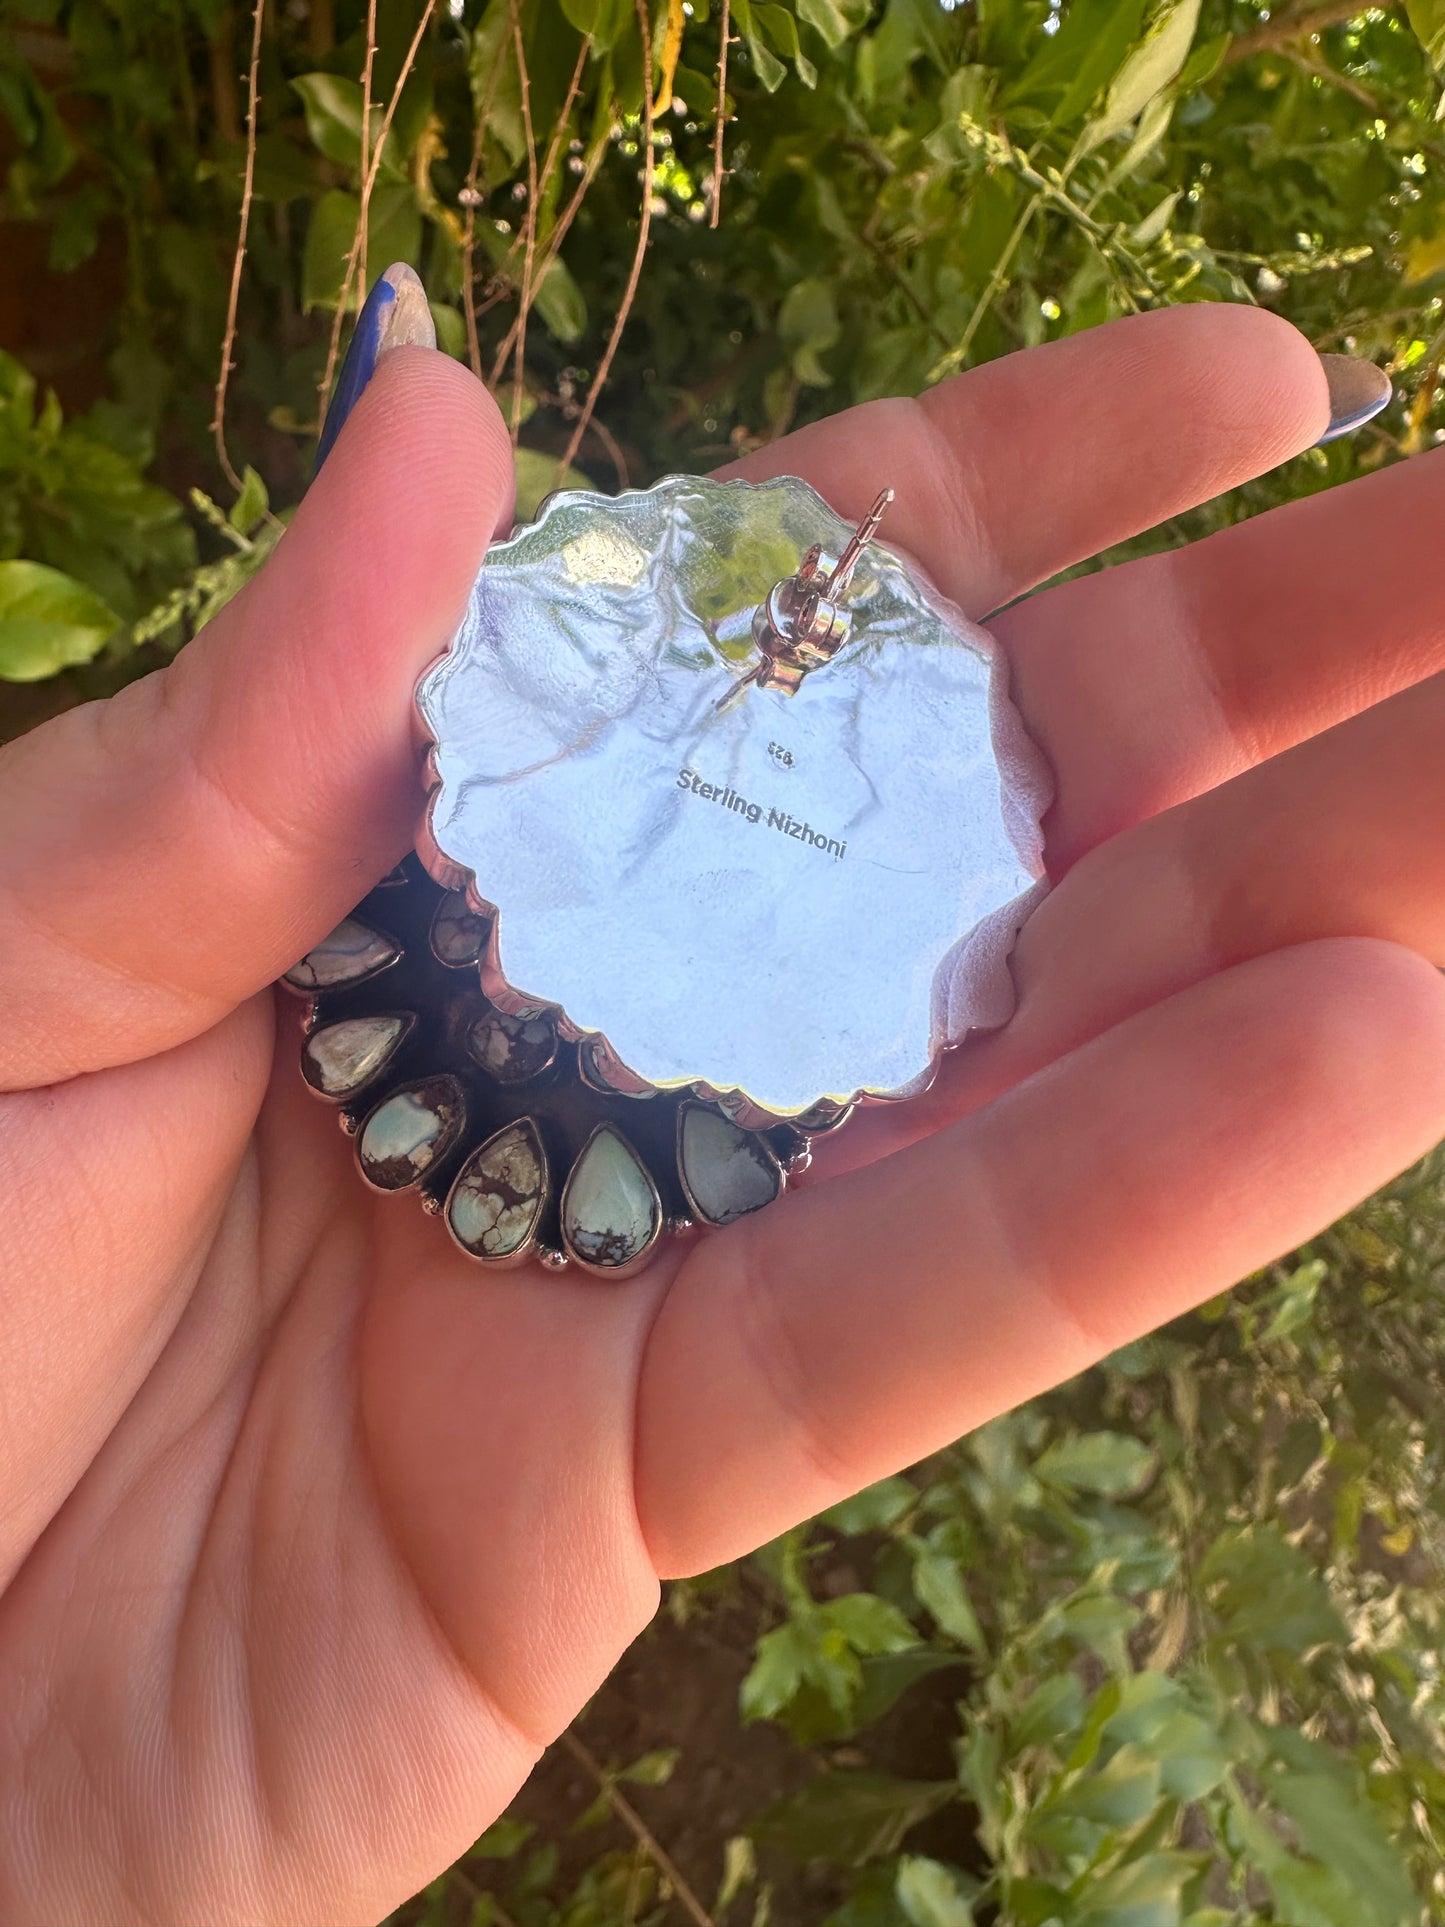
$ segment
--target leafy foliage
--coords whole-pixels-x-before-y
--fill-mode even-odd
[[[227,486],[211,431],[246,153],[248,11],[225,0],[9,0],[0,21],[5,209],[79,285],[116,258],[124,287],[106,311],[102,400],[68,418],[17,359],[0,354],[0,681],[45,680],[54,706],[125,680],[194,633],[269,553],[304,482],[325,374],[362,281],[395,256],[419,265],[445,350],[473,361],[513,422],[525,502],[569,465],[605,485],[708,466],[817,415],[1165,301],[1252,300],[1283,312],[1323,348],[1349,348],[1390,366],[1398,398],[1383,420],[1129,546],[1167,545],[1424,447],[1444,433],[1445,201],[1439,189],[1445,14],[1437,0],[1363,8],[1198,0],[731,0],[722,177],[715,176],[720,0],[458,0],[435,9],[407,65],[423,0],[380,0],[370,87],[362,0],[271,1],[260,47],[254,177],[224,439],[242,486]],[[1396,1927],[1445,1915],[1445,1765],[1440,1668],[1445,1446],[1428,1392],[1445,1367],[1435,1297],[1445,1259],[1445,1206],[1437,1163],[1235,1295],[784,1538],[736,1570],[672,1590],[672,1615],[747,1622],[737,1738],[772,1729],[792,1760],[705,1871],[711,1917],[761,1927],[806,1878],[833,1927]],[[699,1767],[660,1715],[655,1746],[597,1768],[576,1832],[506,1816],[404,1916],[429,1927],[629,1927],[678,1919],[680,1873],[638,1815]],[[944,1710],[948,1747],[912,1751],[899,1740],[920,1706]]]
[[[1402,397],[1385,425],[1351,446],[1317,453],[1164,534],[1170,540],[1421,446],[1437,434],[1445,228],[1439,193],[1439,21],[1429,5],[1276,15],[1234,0],[989,0],[945,10],[938,0],[735,0],[721,180],[714,180],[720,0],[463,0],[438,8],[407,65],[422,0],[382,0],[369,88],[361,0],[273,1],[260,49],[254,179],[226,434],[284,503],[303,486],[339,300],[354,307],[360,282],[346,275],[365,199],[364,276],[395,256],[416,261],[431,293],[442,344],[492,379],[521,439],[526,498],[543,493],[564,454],[602,483],[701,467],[847,402],[903,392],[969,363],[1156,303],[1218,297],[1277,306],[1323,346],[1348,346],[1391,363]],[[11,218],[43,228],[54,268],[84,277],[109,247],[123,250],[126,294],[110,318],[107,400],[72,427],[11,361],[0,365],[0,554],[56,567],[101,595],[119,618],[109,658],[156,632],[130,626],[164,600],[191,626],[215,596],[187,580],[217,535],[182,519],[195,480],[224,501],[208,438],[240,207],[246,108],[245,15],[224,0],[11,0],[0,26],[0,106],[12,132],[4,195]],[[140,479],[160,438],[173,493]],[[630,300],[631,255],[645,237],[645,260]]]

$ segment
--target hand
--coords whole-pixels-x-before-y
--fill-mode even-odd
[[[1445,499],[1445,458],[1433,455],[1166,555],[1053,588],[1000,617],[1023,709],[1060,779],[1048,832],[1057,886],[1019,943],[1020,1014],[1004,1033],[957,1053],[926,1101],[862,1118],[833,1142],[840,1161],[896,1153],[810,1188],[620,1285],[537,1272],[482,1275],[412,1205],[367,1194],[344,1141],[299,1083],[294,1016],[266,987],[402,855],[419,798],[409,711],[414,674],[448,639],[487,538],[509,518],[509,444],[485,391],[443,356],[413,346],[387,354],[269,567],[167,671],[33,732],[0,759],[0,1305],[0,1918],[33,1923],[370,1921],[431,1876],[484,1828],[655,1609],[659,1577],[714,1565],[1076,1370],[1296,1243],[1418,1155],[1445,1126],[1445,757],[1445,601],[1431,557]],[[971,372],[916,403],[876,402],[763,451],[746,471],[804,473],[850,516],[893,480],[890,533],[976,616],[1077,560],[1289,457],[1325,428],[1325,377],[1304,340],[1267,314],[1204,305],[1127,321]]]

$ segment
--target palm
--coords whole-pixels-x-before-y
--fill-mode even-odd
[[[1021,1014],[1003,1035],[959,1056],[924,1104],[863,1119],[829,1147],[835,1170],[934,1132],[616,1286],[548,1274],[480,1275],[414,1210],[370,1197],[294,1073],[295,1037],[264,985],[397,858],[413,803],[405,691],[446,630],[502,501],[504,454],[482,396],[443,361],[406,350],[377,382],[275,564],[183,662],[168,694],[36,732],[0,768],[28,828],[0,869],[0,975],[9,1021],[0,1170],[17,1205],[0,1224],[11,1329],[0,1369],[0,1571],[13,1575],[0,1603],[0,1801],[19,1856],[0,1870],[0,1914],[27,1919],[370,1919],[422,1881],[484,1826],[654,1609],[658,1575],[714,1564],[1055,1379],[1289,1245],[1425,1146],[1445,1115],[1445,1017],[1434,975],[1390,944],[1310,941],[1378,935],[1445,957],[1438,841],[1414,830],[1438,805],[1441,690],[1429,683],[1192,803],[1184,798],[1432,671],[1445,653],[1428,583],[1399,587],[1365,677],[1356,636],[1313,624],[1305,650],[1283,640],[1259,689],[1228,684],[1242,614],[1228,599],[1268,544],[1162,578],[1140,565],[1035,598],[1006,619],[1024,706],[1060,777],[1050,845],[1061,882],[1020,945]],[[930,423],[892,403],[862,433],[844,417],[767,454],[770,467],[815,474],[846,512],[871,495],[893,437],[901,540],[980,613],[1067,561],[1278,459],[1319,431],[1313,358],[1282,331],[1195,313],[1126,326],[1164,331],[1207,393],[1241,324],[1270,367],[1271,411],[1224,404],[1170,457],[1147,434],[1169,398],[1109,332],[1040,358],[1032,418],[996,366],[943,391]],[[1046,442],[1066,396],[1107,396],[1129,377],[1117,477],[1048,478],[1026,444]],[[1385,533],[1434,516],[1435,465],[1417,464],[1362,510]],[[1272,536],[1279,578],[1301,583],[1329,565],[1329,528],[1298,519]],[[970,496],[936,436],[987,448],[990,407],[1010,425],[991,488]],[[382,450],[393,478],[384,520],[371,497]]]

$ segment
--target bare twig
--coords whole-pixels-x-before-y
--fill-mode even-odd
[[[610,430],[600,418],[594,416],[589,425],[590,432],[597,437],[613,466],[616,475],[618,490],[626,490],[630,485],[630,472],[623,450]]]
[[[638,240],[627,283],[612,331],[560,466],[563,471],[573,463],[604,386],[636,296],[650,233],[654,180],[653,121],[651,101],[651,33],[647,0],[635,0],[644,59],[644,83],[642,93],[642,134],[644,163]]]
[[[521,27],[519,0],[508,0],[513,43],[518,68],[520,105],[526,144],[528,201],[524,229],[524,247],[520,302],[517,323],[510,419],[511,440],[516,444],[519,432],[525,369],[526,326],[532,298],[532,278],[535,266],[539,192],[536,146],[530,103],[530,81]]]
[[[1342,73],[1300,47],[1286,47],[1279,50],[1285,59],[1311,76],[1348,94],[1374,114],[1382,117],[1387,110],[1379,97],[1350,76]]]
[[[240,290],[245,258],[253,194],[257,133],[258,78],[266,0],[254,0],[252,40],[248,82],[245,159],[237,241],[234,255],[220,365],[215,392],[212,431],[219,464],[229,484],[239,492],[242,484],[229,456],[225,430],[225,412],[234,351]]]
[[[561,150],[573,108],[579,93],[586,64],[592,49],[592,36],[589,32],[582,37],[576,62],[562,106],[556,118],[552,136],[540,175],[538,192],[540,197],[545,198],[555,169],[560,159]]]
[[[711,194],[710,227],[716,228],[719,224],[721,192],[724,173],[724,130],[726,114],[726,90],[728,50],[730,31],[730,0],[722,0],[720,48],[718,66],[718,91],[714,135],[714,149]]]
[[[1262,51],[1278,51],[1287,48],[1291,43],[1360,16],[1372,5],[1390,6],[1392,0],[1325,0],[1323,5],[1290,12],[1233,39],[1223,57],[1221,64],[1227,66],[1239,63]]]
[[[1036,191],[1025,205],[1003,247],[958,340],[930,373],[931,380],[963,367],[977,332],[995,300],[1004,287],[1014,256],[1042,202],[1042,195]]]
[[[426,1],[384,113],[366,182],[367,192],[374,186],[379,169],[383,151],[392,126],[402,93],[412,73],[421,44],[436,9],[437,0]]]
[[[555,225],[539,268],[535,260],[536,224],[532,218],[524,225],[523,234],[529,253],[520,290],[519,312],[500,347],[493,365],[491,385],[497,384],[515,348],[520,366],[524,351],[526,323],[545,276],[556,257],[579,202],[596,171],[594,166],[580,189]],[[555,123],[548,151],[531,197],[534,208],[539,208],[547,193],[558,159],[592,45],[592,35],[584,35],[567,93]]]
[[[475,295],[475,247],[477,210],[483,198],[479,184],[489,118],[501,76],[501,61],[495,61],[492,66],[485,92],[475,106],[475,126],[469,167],[461,198],[465,210],[462,246],[463,270],[462,300],[467,332],[469,361],[473,372],[479,380],[483,379],[481,348],[477,326],[478,314]]]
[[[606,1798],[614,1813],[653,1862],[672,1890],[676,1899],[695,1927],[717,1927],[715,1923],[673,1861],[609,1774],[605,1772],[596,1758],[573,1731],[562,1734],[562,1743],[573,1757],[593,1779]]]
[[[365,28],[365,45],[361,82],[362,87],[359,177],[361,185],[360,212],[346,263],[330,333],[327,358],[319,386],[318,428],[325,411],[338,359],[341,331],[348,308],[359,258],[364,258],[368,218],[368,197],[366,183],[369,167],[369,142],[372,80],[376,48],[377,0],[368,0]]]
[[[370,165],[370,114],[375,56],[377,49],[377,0],[368,0],[362,78],[362,109],[359,132],[360,149],[359,158],[359,179],[364,182]]]
[[[437,0],[426,1],[385,110],[368,166],[364,170],[361,186],[359,217],[338,306],[321,392],[323,399],[329,391],[338,348],[341,323],[347,308],[353,281],[359,272],[364,276],[369,204],[401,95],[411,75],[422,40],[434,14]],[[374,21],[375,0],[369,0],[368,25]],[[365,113],[363,123],[363,156],[367,140]]]
[[[532,294],[533,301],[553,261],[557,258],[564,240],[605,156],[610,130],[605,128],[596,138],[585,162],[582,175],[571,198],[552,231],[535,273]],[[491,385],[495,386],[515,345],[520,324],[519,315],[502,341],[493,364]]]

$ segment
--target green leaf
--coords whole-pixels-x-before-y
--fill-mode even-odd
[[[834,1771],[815,1778],[797,1794],[772,1806],[751,1829],[754,1837],[783,1847],[799,1859],[826,1858],[852,1864],[897,1851],[908,1830],[958,1796],[955,1783],[906,1780],[879,1773]]]
[[[1010,1751],[1013,1755],[1033,1746],[1046,1745],[1069,1736],[1078,1730],[1084,1714],[1084,1687],[1078,1676],[1070,1672],[1043,1681],[1009,1720]]]
[[[742,1890],[757,1878],[756,1854],[752,1840],[744,1835],[733,1835],[725,1842],[723,1854],[723,1867],[713,1912],[721,1916]]]
[[[320,72],[297,77],[289,83],[302,99],[308,132],[315,147],[323,156],[359,175],[360,163],[363,92],[360,83],[337,74]],[[393,161],[394,138],[389,136],[378,178],[404,179],[404,170]],[[369,120],[369,143],[378,139],[385,112],[383,105],[373,100]]]
[[[339,300],[342,281],[360,217],[360,197],[336,188],[321,196],[312,213],[303,256],[302,301],[304,308],[334,308]],[[358,307],[376,276],[390,261],[415,259],[421,248],[421,216],[410,184],[379,183],[370,200],[366,254],[359,291],[354,283],[350,306]]]
[[[536,1831],[533,1823],[503,1815],[491,1824],[470,1849],[471,1854],[480,1858],[497,1859],[511,1858],[518,1853]]]
[[[333,189],[322,195],[312,211],[303,258],[301,300],[306,311],[321,306],[336,307],[346,266],[360,216],[359,198],[345,190]]]
[[[648,1751],[618,1772],[617,1778],[632,1783],[649,1786],[664,1785],[670,1780],[680,1757],[680,1748],[664,1747]]]
[[[1081,1819],[1116,1828],[1136,1825],[1151,1812],[1162,1788],[1160,1763],[1146,1748],[1130,1743],[1121,1747],[1104,1766],[1084,1773],[1066,1783],[1039,1811]]]
[[[1409,23],[1433,67],[1438,71],[1445,70],[1445,0],[1406,0],[1406,13]]]
[[[836,344],[842,332],[833,289],[826,281],[805,278],[790,289],[779,310],[778,333],[791,352],[794,370],[799,380],[809,385],[826,386],[831,377],[817,357]]]
[[[534,300],[535,310],[556,340],[569,344],[579,339],[585,330],[587,319],[587,305],[580,288],[563,261],[558,257],[551,262],[537,289]]]
[[[1140,1616],[1138,1609],[1126,1600],[1107,1595],[1088,1595],[1071,1602],[1060,1614],[1061,1629],[1072,1639],[1095,1653],[1114,1671],[1124,1672],[1128,1665],[1127,1638],[1137,1624]]]
[[[773,1718],[792,1700],[813,1665],[816,1648],[814,1642],[800,1626],[790,1622],[763,1635],[757,1643],[752,1664],[740,1687],[740,1711],[744,1721]]]
[[[250,536],[265,517],[269,508],[269,495],[265,484],[258,472],[248,464],[243,471],[241,490],[226,518],[231,528],[244,536]]]
[[[1033,1469],[1039,1480],[1070,1489],[1117,1497],[1138,1490],[1153,1465],[1153,1454],[1141,1441],[1123,1434],[1096,1431],[1052,1444],[1035,1462]]]
[[[920,1855],[904,1855],[900,1861],[895,1886],[895,1895],[910,1927],[975,1927],[969,1889],[962,1874],[944,1863]]]
[[[864,1655],[860,1662],[860,1681],[853,1698],[848,1727],[853,1732],[862,1731],[883,1717],[911,1687],[927,1676],[945,1670],[955,1670],[966,1663],[957,1653],[919,1645],[892,1653]]]
[[[767,93],[775,93],[787,78],[787,68],[769,48],[754,18],[754,10],[749,0],[734,0],[733,17],[743,29],[743,37],[758,80]]]
[[[1386,1927],[1407,1918],[1415,1896],[1398,1851],[1383,1830],[1367,1798],[1348,1772],[1288,1772],[1269,1779],[1270,1802],[1295,1822],[1301,1845],[1361,1897],[1361,1923],[1376,1918]]]
[[[821,1522],[837,1531],[850,1535],[886,1529],[918,1503],[918,1489],[911,1481],[899,1476],[892,1476],[870,1486],[829,1508],[819,1516]]]
[[[818,32],[830,49],[836,49],[866,24],[870,9],[865,0],[797,0],[797,16]]]
[[[459,311],[447,303],[432,301],[429,305],[437,337],[437,345],[440,351],[455,359],[462,360],[467,359],[468,349],[465,319]]]
[[[1141,30],[1145,0],[1066,0],[1057,33],[1041,38],[1037,51],[1004,92],[1006,107],[1027,105],[1047,114],[1053,126],[1067,126],[1085,112],[1113,76]]]
[[[925,1552],[916,1560],[913,1570],[913,1586],[920,1603],[931,1613],[941,1630],[973,1651],[982,1652],[985,1647],[984,1637],[957,1560],[942,1552]]]
[[[1186,62],[1198,23],[1200,0],[1169,0],[1143,40],[1123,63],[1110,87],[1101,114],[1086,126],[1080,138],[1084,150],[1096,147],[1128,127],[1158,94],[1173,83]]]
[[[1307,1323],[1313,1315],[1318,1292],[1328,1277],[1328,1267],[1319,1259],[1297,1266],[1264,1302],[1276,1306],[1273,1315],[1256,1342],[1269,1343],[1292,1333]]]
[[[1091,1870],[1076,1883],[1076,1912],[1070,1918],[1083,1927],[1180,1927],[1181,1897],[1185,1884],[1197,1871],[1195,1864],[1183,1855],[1172,1853],[1149,1853],[1101,1873]]]
[[[818,1610],[830,1626],[836,1629],[858,1653],[895,1653],[920,1644],[918,1632],[904,1614],[889,1602],[872,1593],[853,1593],[828,1601]]]
[[[66,668],[90,662],[119,627],[119,617],[97,594],[61,571],[30,560],[0,561],[0,680],[23,683],[43,680]]]
[[[1227,1647],[1253,1647],[1274,1652],[1301,1653],[1313,1646],[1343,1640],[1346,1633],[1322,1580],[1305,1554],[1286,1540],[1278,1527],[1231,1528],[1220,1534],[1202,1561],[1198,1577],[1201,1592],[1210,1599],[1221,1624],[1217,1638]]]

